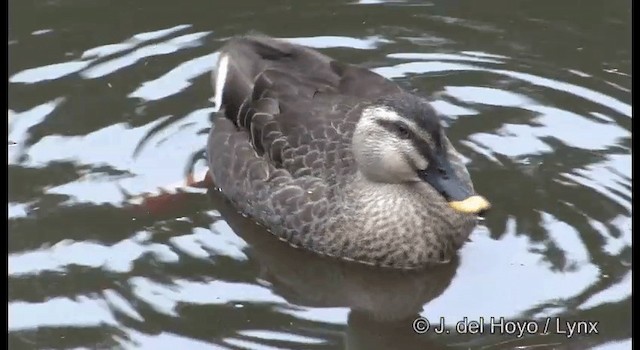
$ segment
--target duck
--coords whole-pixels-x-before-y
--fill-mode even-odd
[[[476,193],[464,159],[447,137],[442,115],[436,111],[427,99],[403,88],[397,83],[361,66],[335,59],[311,47],[262,34],[232,36],[220,47],[211,77],[216,109],[207,141],[206,153],[211,181],[242,215],[250,218],[276,237],[292,246],[331,258],[383,268],[414,270],[450,261],[469,238],[479,220],[491,206],[486,198]]]

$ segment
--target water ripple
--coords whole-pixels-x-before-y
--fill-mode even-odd
[[[411,330],[390,320],[421,315],[434,319],[444,317],[449,326],[465,317],[543,317],[553,315],[598,318],[621,329],[589,338],[590,343],[579,348],[616,348],[630,346],[631,330],[616,322],[628,322],[619,310],[630,309],[632,228],[631,77],[615,50],[579,43],[593,54],[567,60],[547,47],[553,28],[518,37],[526,21],[516,17],[510,25],[497,18],[467,17],[453,7],[408,1],[358,1],[381,6],[329,6],[332,26],[317,37],[313,25],[300,34],[281,28],[298,28],[306,18],[295,5],[284,12],[277,5],[250,18],[252,29],[273,30],[293,42],[339,54],[367,66],[432,98],[434,107],[445,116],[451,141],[456,143],[478,186],[497,205],[460,252],[460,263],[447,279],[408,279],[402,283],[335,265],[330,269],[273,246],[267,234],[247,238],[246,232],[264,233],[253,225],[235,222],[203,189],[184,189],[185,172],[201,160],[212,113],[209,74],[217,58],[216,48],[226,36],[246,31],[245,9],[214,13],[198,2],[165,16],[162,8],[142,2],[139,8],[154,15],[143,21],[127,18],[133,8],[107,20],[118,28],[83,27],[56,27],[55,21],[22,21],[8,45],[20,69],[9,69],[10,105],[8,110],[10,178],[8,280],[9,335],[13,342],[47,348],[77,348],[90,347],[210,349],[334,348],[340,346],[423,348],[465,343],[461,334],[448,338],[421,336],[419,343],[397,329]],[[316,5],[306,4],[311,14],[322,16]],[[429,302],[417,297],[418,291],[429,291]],[[40,18],[44,13],[29,11],[29,18]],[[189,11],[203,13],[199,22]],[[425,17],[433,25],[424,31]],[[145,206],[154,199],[157,207]]]
[[[190,86],[189,80],[211,71],[213,63],[216,62],[218,54],[214,53],[195,58],[181,64],[170,71],[158,78],[144,83],[137,89],[127,96],[129,97],[140,98],[149,101],[159,100],[178,93]]]
[[[632,287],[632,273],[628,272],[621,281],[598,293],[593,295],[578,307],[581,309],[589,309],[603,304],[619,302],[629,297]]]
[[[137,49],[130,53],[102,63],[97,64],[81,72],[82,76],[88,79],[92,79],[99,78],[117,71],[125,67],[128,67],[143,59],[155,56],[171,54],[185,48],[198,46],[201,39],[211,32],[202,32],[200,33],[193,33],[170,39],[163,43],[158,43],[137,48]]]
[[[498,69],[485,68],[473,65],[436,61],[430,61],[428,62],[414,62],[404,63],[388,67],[382,67],[375,69],[376,72],[389,78],[401,78],[412,73],[419,73],[423,74],[427,73],[453,71],[481,71],[487,73],[492,73],[517,79],[531,84],[537,86],[544,87],[564,93],[569,93],[580,97],[611,109],[624,115],[630,118],[632,109],[630,105],[619,100],[599,92],[586,88],[572,84],[538,76],[532,74]]]
[[[561,244],[580,262],[574,269],[563,271],[549,271],[550,264],[544,261],[543,252],[545,248],[543,243],[535,243],[525,236],[516,234],[515,220],[509,219],[507,232],[498,242],[479,232],[474,233],[473,241],[463,248],[463,261],[455,278],[445,294],[430,303],[427,310],[421,314],[430,319],[444,317],[448,320],[461,320],[465,317],[472,319],[487,318],[498,315],[502,317],[516,317],[530,307],[551,299],[572,297],[580,294],[599,278],[599,268],[588,261],[583,249],[567,246],[576,239],[560,237],[575,234],[575,230],[565,223],[556,222],[555,230],[562,230],[553,234],[554,239],[562,240]],[[473,286],[474,292],[468,293],[469,286]],[[509,249],[505,250],[505,244]]]
[[[342,47],[359,49],[364,50],[370,50],[378,48],[382,44],[390,43],[390,41],[381,37],[374,36],[361,39],[357,38],[340,36],[316,36],[305,38],[306,37],[282,38],[291,42],[319,49],[324,48],[329,48]]]
[[[284,299],[274,294],[266,288],[252,284],[218,281],[200,282],[176,279],[172,281],[171,285],[164,285],[143,277],[135,277],[129,280],[133,293],[141,300],[148,304],[158,312],[177,317],[176,306],[180,303],[217,305],[237,302],[256,303],[286,303]]]
[[[30,84],[58,79],[63,77],[80,71],[89,66],[92,61],[72,61],[68,62],[63,62],[30,69],[25,70],[12,75],[9,79],[9,83],[26,83]]]
[[[71,266],[79,266],[104,269],[106,271],[122,273],[131,271],[135,261],[146,253],[150,253],[160,261],[168,263],[176,263],[179,259],[178,255],[166,246],[142,241],[137,238],[121,241],[111,246],[90,242],[74,242],[69,240],[59,242],[52,246],[47,248],[21,253],[11,253],[8,257],[8,272],[10,276],[36,275],[45,271],[64,272]],[[140,233],[138,237],[145,236]]]
[[[109,310],[105,301],[101,299],[95,299],[84,296],[80,296],[73,300],[61,297],[53,298],[41,303],[17,302],[9,302],[8,309],[8,331],[14,331],[47,327],[52,327],[56,328],[73,326],[78,327],[95,327],[103,325],[112,325],[114,326],[118,324]],[[82,310],[82,312],[77,312],[77,310]]]

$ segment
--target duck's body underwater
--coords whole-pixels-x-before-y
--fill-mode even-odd
[[[448,260],[466,240],[475,225],[478,213],[489,208],[488,202],[474,193],[473,185],[462,159],[446,136],[437,113],[426,101],[401,89],[398,85],[366,69],[342,63],[309,48],[262,36],[232,38],[222,47],[213,76],[216,102],[220,108],[209,136],[207,151],[210,171],[214,184],[239,210],[267,228],[271,233],[295,246],[325,255],[372,265],[403,269],[413,269]]]

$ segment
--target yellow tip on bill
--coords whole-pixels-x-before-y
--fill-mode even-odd
[[[448,203],[454,210],[465,213],[474,214],[484,211],[488,210],[491,206],[489,202],[483,197],[478,195],[474,195],[465,199],[461,201],[453,201]]]

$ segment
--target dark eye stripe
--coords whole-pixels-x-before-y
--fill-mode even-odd
[[[399,137],[403,138],[412,139],[417,138],[417,135],[406,125],[404,123],[385,120],[375,120],[378,124],[389,132]]]
[[[402,123],[402,128],[406,130],[407,135],[402,135],[399,130],[398,123],[402,122],[396,122],[385,120],[375,120],[379,125],[391,133],[397,135],[398,137],[405,138],[411,141],[416,149],[422,154],[427,156],[429,159],[433,159],[433,154],[432,149],[427,142],[427,141],[420,137],[410,128],[406,125]]]

